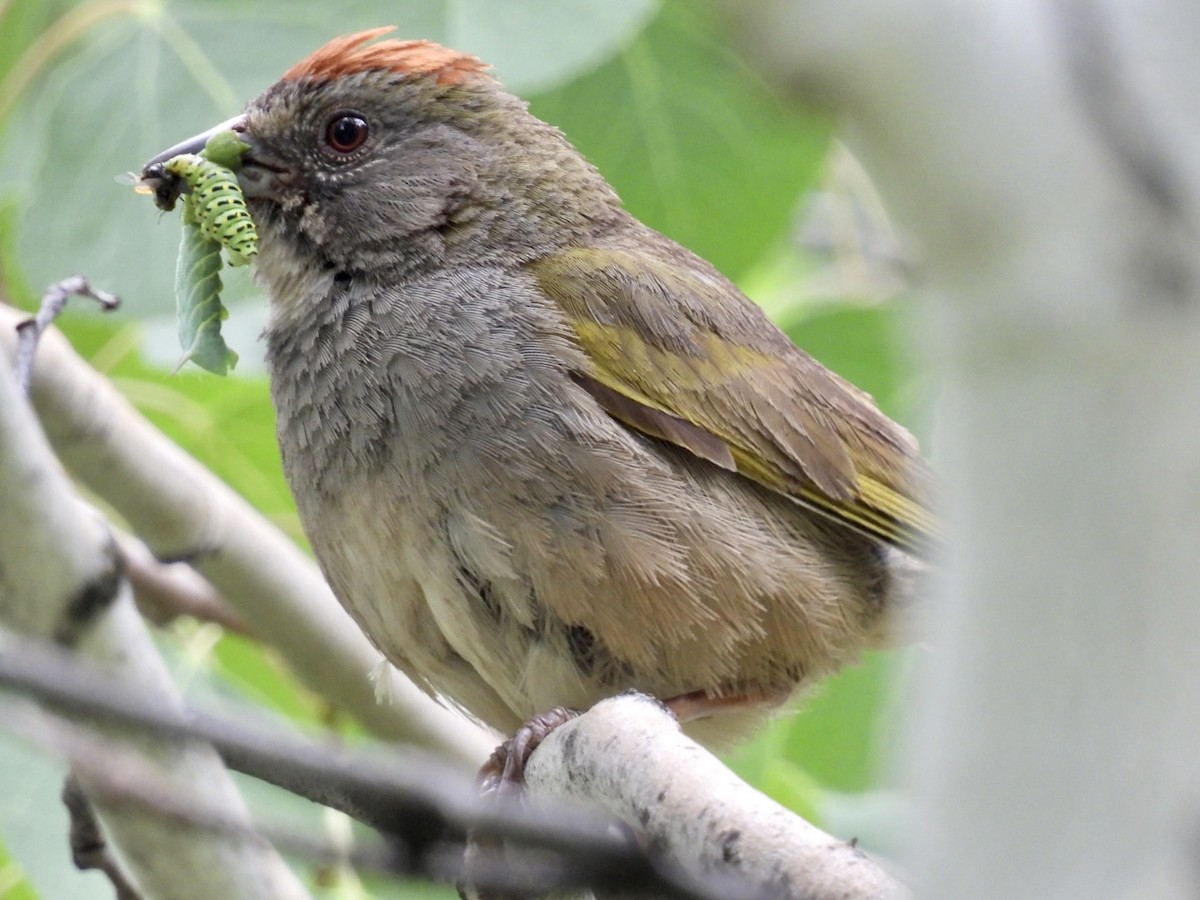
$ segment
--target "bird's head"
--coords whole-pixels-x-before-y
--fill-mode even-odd
[[[337,38],[290,68],[281,79],[249,104],[245,113],[155,156],[151,164],[183,152],[196,152],[213,131],[233,128],[250,147],[238,175],[259,230],[264,268],[318,267],[328,271],[381,274],[393,278],[466,262],[517,263],[560,247],[624,215],[611,188],[556,130],[527,113],[524,102],[505,92],[480,60],[424,40],[373,40],[391,29],[384,28]]]

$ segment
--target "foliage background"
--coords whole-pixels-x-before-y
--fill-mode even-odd
[[[170,144],[233,114],[293,62],[336,34],[393,22],[402,36],[427,37],[480,55],[511,90],[529,99],[534,113],[558,125],[612,181],[634,214],[715,262],[769,311],[801,347],[875,396],[884,410],[919,433],[925,387],[917,367],[896,348],[907,318],[894,290],[903,269],[869,187],[831,137],[831,124],[818,114],[798,112],[771,95],[690,3],[647,0],[361,0],[332,7],[314,2],[274,3],[0,0],[0,296],[28,307],[44,284],[77,271],[125,299],[123,311],[103,318],[81,308],[61,321],[74,345],[152,420],[297,539],[304,542],[281,474],[257,338],[266,306],[241,270],[226,277],[232,309],[226,335],[243,360],[234,376],[223,381],[196,370],[168,375],[179,353],[174,335],[172,281],[178,225],[114,179]],[[746,778],[816,823],[887,852],[897,800],[882,763],[897,732],[892,700],[909,665],[905,654],[885,653],[823,685],[796,715],[782,718],[728,760]],[[100,876],[74,872],[67,851],[65,816],[54,802],[61,769],[10,740],[0,731],[0,900],[112,896]],[[160,644],[192,702],[225,707],[248,704],[301,726],[333,729],[352,739],[356,727],[297,684],[268,648],[195,621],[179,620],[159,632]],[[256,811],[267,819],[342,830],[338,818],[259,785],[246,785]],[[397,885],[306,867],[315,889],[330,897],[398,897]]]

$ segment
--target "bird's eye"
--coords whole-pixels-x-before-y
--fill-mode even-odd
[[[350,153],[361,147],[367,139],[369,132],[368,122],[362,116],[352,113],[339,113],[331,119],[326,129],[326,139],[328,146],[338,153]]]

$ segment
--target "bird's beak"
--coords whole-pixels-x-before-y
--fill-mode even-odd
[[[251,148],[244,158],[242,166],[238,171],[238,179],[246,196],[250,198],[272,199],[280,188],[288,184],[289,178],[283,167],[274,164],[261,154],[253,138],[246,130],[246,116],[242,114],[224,121],[153,156],[146,164],[142,172],[142,183],[152,190],[162,183],[162,164],[178,155],[199,153],[214,134],[228,130],[236,131]],[[178,194],[171,194],[167,205],[159,204],[162,208],[169,209]]]
[[[204,132],[187,139],[157,154],[148,161],[143,170],[144,177],[150,169],[178,155],[199,153],[213,135],[226,130],[233,130],[239,132],[244,132],[245,126],[245,115],[238,115],[214,126]]]

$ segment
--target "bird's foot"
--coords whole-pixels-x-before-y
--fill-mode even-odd
[[[543,739],[559,726],[579,715],[579,711],[561,707],[556,707],[527,721],[517,729],[511,738],[498,746],[479,772],[480,796],[483,801],[496,800],[503,801],[519,797],[524,785],[524,770],[530,756]],[[474,882],[473,873],[482,868],[490,867],[494,869],[498,861],[503,863],[505,856],[504,841],[496,836],[482,838],[472,831],[468,833],[464,857],[464,877],[458,885],[459,895],[464,900],[514,900],[515,896],[502,891],[480,889]]]
[[[562,707],[556,707],[530,719],[520,726],[510,739],[497,747],[480,771],[479,776],[482,796],[513,795],[518,794],[524,784],[524,770],[530,756],[537,747],[554,729],[578,716],[580,711]]]

